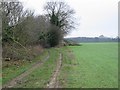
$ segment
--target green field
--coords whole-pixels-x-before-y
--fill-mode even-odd
[[[59,48],[56,48],[46,49],[44,53],[36,58],[32,63],[28,62],[29,61],[24,61],[24,63],[20,64],[18,68],[13,64],[12,66],[6,67],[3,68],[3,73],[2,71],[3,77],[3,84],[7,83],[8,82],[12,79],[16,77],[22,73],[26,71],[31,67],[31,65],[40,60],[41,61],[43,61],[44,63],[35,70],[30,74],[27,77],[23,78],[22,83],[16,85],[15,87],[18,88],[41,88],[46,87],[47,84],[55,70],[57,65],[56,64],[57,61],[59,57],[59,53],[62,53],[62,65],[60,69],[59,76],[58,74],[57,81],[59,82],[59,86],[62,88],[117,88],[118,86],[118,44],[116,43],[82,43],[81,46],[67,46]],[[50,55],[49,59],[46,61],[44,62],[44,57],[45,58],[48,54],[48,50],[50,54]]]
[[[61,81],[61,84],[65,87],[74,88],[72,87],[85,88],[113,88],[118,87],[118,44],[116,43],[83,43],[82,46],[72,46],[66,47],[71,50],[71,51],[74,55],[73,61],[70,57],[69,59],[70,56],[66,57],[66,58],[63,64],[63,71],[61,71],[61,73],[60,80],[64,80],[66,81]],[[64,76],[65,74],[66,78],[65,78],[61,76]],[[63,50],[65,50],[64,48]]]

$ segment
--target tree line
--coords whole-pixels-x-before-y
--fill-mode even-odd
[[[77,43],[81,43],[86,42],[86,43],[91,42],[119,42],[120,39],[118,38],[107,38],[93,37],[77,37],[73,38],[66,38],[67,41],[72,41]]]
[[[43,47],[54,47],[58,45],[62,42],[64,36],[68,34],[74,26],[73,16],[75,12],[73,11],[75,10],[71,9],[69,5],[68,5],[64,2],[46,2],[46,4],[44,6],[45,14],[35,16],[33,11],[29,10],[25,10],[23,5],[22,3],[18,1],[14,2],[9,2],[9,1],[7,2],[1,2],[0,6],[2,9],[2,41],[3,53],[3,57],[9,57],[14,58],[12,57],[16,55],[17,57],[25,52],[25,54],[24,56],[30,52],[28,47],[32,47],[36,45],[39,45]],[[20,49],[22,50],[23,48],[23,51],[20,51]]]

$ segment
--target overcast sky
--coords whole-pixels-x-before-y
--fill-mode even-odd
[[[76,29],[71,32],[67,37],[94,37],[102,35],[109,37],[114,37],[118,36],[118,1],[120,1],[120,0],[55,0],[58,1],[64,1],[68,3],[68,5],[75,10],[76,14],[75,16],[77,23],[79,23],[80,24],[76,26]],[[35,14],[37,15],[39,14],[44,14],[43,7],[46,1],[53,1],[51,0],[19,0],[22,1],[25,7],[31,9],[35,10]]]

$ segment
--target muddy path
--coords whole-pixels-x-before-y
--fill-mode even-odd
[[[51,78],[50,79],[49,83],[48,83],[46,88],[59,88],[59,83],[57,79],[58,76],[61,68],[62,62],[62,54],[60,53],[57,63],[56,69],[53,74]]]
[[[21,83],[23,78],[24,78],[34,71],[36,69],[41,66],[44,62],[48,60],[50,56],[49,51],[47,57],[46,56],[43,62],[39,61],[32,65],[31,68],[30,68],[26,71],[18,76],[7,83],[8,84],[3,85],[2,89],[3,88],[12,88],[17,84]]]

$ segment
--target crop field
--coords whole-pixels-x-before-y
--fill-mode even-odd
[[[118,58],[119,56],[118,51],[120,43],[120,37],[117,32],[118,31],[116,25],[117,23],[114,16],[117,14],[117,11],[112,12],[118,8],[116,7],[110,7],[117,4],[118,4],[118,0],[116,2],[112,2],[116,0],[104,0],[104,2],[99,0],[87,0],[87,6],[85,0],[79,0],[77,3],[73,0],[42,0],[44,1],[39,0],[33,1],[35,0],[18,0],[12,1],[6,0],[5,2],[1,2],[0,5],[2,9],[1,19],[2,25],[2,30],[0,38],[1,57],[0,85],[3,90],[11,89],[9,90],[18,89],[24,89],[28,88],[33,90],[37,88],[40,89],[51,89],[55,88],[56,89],[60,88],[63,90],[69,88],[70,90],[75,88],[82,89],[93,88],[97,90],[102,88],[107,89],[119,89],[120,83],[119,85],[120,78],[118,78],[119,74],[118,65]],[[81,21],[81,16],[83,18]]]
[[[64,85],[64,87],[68,87],[73,88],[77,87],[78,88],[117,88],[118,86],[118,44],[116,43],[82,43],[81,46],[71,46],[67,47],[74,55],[74,59],[68,58],[64,61],[64,64],[63,71],[61,71],[61,75],[60,77],[63,79],[65,79],[66,82],[62,82],[61,80],[62,85]],[[62,77],[64,75],[68,76],[66,78]],[[64,48],[63,50],[65,50]],[[66,72],[68,73],[65,73]]]
[[[36,58],[33,62],[29,63],[25,61],[17,67],[13,63],[13,66],[5,67],[3,69],[3,73],[2,71],[3,76],[2,80],[3,86],[8,83],[8,85],[13,85],[15,80],[19,80],[18,81],[14,86],[16,88],[45,88],[49,86],[51,81],[55,84],[51,86],[57,85],[57,88],[104,88],[117,88],[118,86],[118,44],[116,43],[81,43],[81,45],[79,46],[68,46],[57,48],[46,49],[44,53]],[[60,65],[56,63],[59,61],[59,56],[60,52],[62,55],[62,64]],[[55,77],[55,75],[56,69],[59,65],[61,67],[56,71],[58,71]],[[48,55],[49,57],[45,62],[44,58],[46,58]],[[29,71],[35,69],[33,70],[35,71],[31,71],[31,74]],[[15,77],[19,77],[22,79],[17,78]],[[37,63],[40,62],[41,62],[41,64]],[[29,68],[34,68],[32,69],[31,69]],[[33,64],[36,63],[35,65]],[[33,67],[38,67],[36,68]],[[26,73],[27,71],[27,75]],[[23,76],[22,74],[23,72]]]

